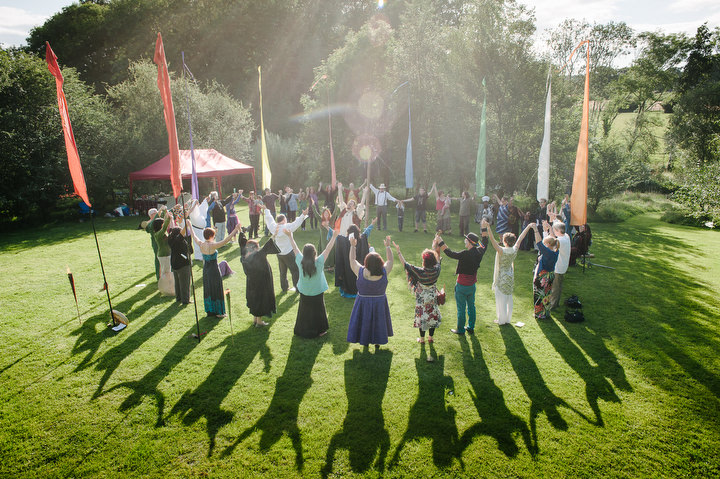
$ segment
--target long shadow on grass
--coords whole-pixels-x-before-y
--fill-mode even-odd
[[[313,382],[311,375],[317,356],[324,343],[324,339],[320,338],[309,340],[293,336],[285,368],[281,377],[277,379],[274,395],[265,414],[254,424],[241,433],[234,443],[223,452],[222,457],[230,455],[236,447],[256,431],[261,431],[259,447],[263,453],[267,451],[285,435],[291,439],[296,456],[296,467],[300,472],[304,465],[304,460],[300,430],[298,426],[299,407],[305,394],[310,388]]]
[[[459,340],[463,356],[463,363],[465,374],[472,387],[470,393],[481,420],[466,430],[460,438],[458,456],[471,444],[475,436],[487,435],[492,437],[497,441],[498,447],[507,457],[515,457],[519,451],[515,438],[517,434],[521,435],[528,450],[532,451],[533,447],[529,430],[527,424],[519,417],[513,414],[506,406],[502,390],[494,383],[482,354],[481,345],[474,335],[470,335],[472,351],[465,336],[460,336]]]
[[[662,224],[647,218],[640,218],[633,220],[630,228],[615,231],[603,240],[613,252],[624,287],[616,289],[614,300],[623,308],[610,314],[600,311],[591,316],[585,311],[589,322],[608,321],[618,344],[644,369],[657,385],[677,393],[681,382],[667,372],[676,365],[716,397],[720,399],[720,375],[703,364],[704,356],[720,350],[716,323],[707,319],[717,317],[718,302],[717,295],[711,293],[712,287],[700,281],[692,274],[692,270],[701,265],[707,268],[715,268],[717,264],[704,258],[693,243],[682,236],[681,228]],[[691,383],[683,382],[687,397],[698,397],[695,386]],[[692,256],[698,258],[687,268],[684,256]],[[602,271],[592,270],[587,275],[600,276]],[[671,228],[678,231],[677,235],[670,235],[665,232]]]
[[[182,397],[172,409],[169,415],[177,414],[181,417],[185,425],[191,425],[202,417],[206,417],[206,426],[210,442],[208,452],[208,458],[212,455],[215,445],[215,439],[218,431],[232,420],[234,413],[221,408],[222,402],[258,354],[264,362],[264,371],[269,372],[272,355],[267,345],[269,330],[265,328],[250,327],[236,335],[234,345],[231,336],[212,349],[224,348],[223,352],[205,381],[193,391],[184,393]]]
[[[71,335],[78,337],[71,353],[75,355],[85,352],[87,353],[77,366],[75,372],[85,369],[90,363],[103,341],[118,334],[107,328],[99,333],[96,328],[98,323],[104,324],[110,322],[109,311],[105,310],[84,321],[78,328],[71,332]],[[113,304],[113,308],[127,314],[131,322],[135,316],[139,316],[143,313],[150,307],[167,300],[156,294],[158,289],[155,283],[144,287],[128,298],[124,300]],[[144,304],[139,308],[130,312],[133,305],[142,300],[146,300]]]
[[[391,351],[383,349],[372,354],[365,350],[361,352],[357,350],[353,351],[353,358],[345,361],[345,386],[348,403],[348,410],[342,428],[332,438],[326,454],[326,462],[321,472],[323,477],[328,477],[333,471],[333,465],[336,452],[340,448],[348,450],[350,466],[355,473],[363,473],[373,466],[381,475],[385,468],[385,462],[390,446],[390,437],[385,425],[382,409],[382,402],[387,386],[393,354]]]
[[[164,327],[182,310],[182,306],[175,302],[171,302],[167,308],[159,314],[148,321],[138,329],[134,329],[132,333],[121,342],[102,355],[97,361],[95,365],[96,370],[105,370],[94,393],[93,398],[97,398],[103,393],[103,389],[105,385],[115,371],[120,365],[123,359],[129,356],[157,333]],[[133,315],[141,316],[152,306],[147,303],[133,311]]]
[[[538,325],[549,341],[564,360],[581,378],[586,383],[586,398],[595,416],[594,424],[598,426],[605,426],[599,406],[599,399],[614,402],[620,402],[619,398],[600,367],[591,365],[583,352],[565,333],[553,319],[549,320],[538,321]],[[576,326],[571,324],[569,328]]]
[[[341,297],[337,288],[332,288],[330,292],[325,295],[325,300],[330,330],[328,336],[332,344],[333,354],[338,355],[344,354],[349,348],[349,344],[346,339],[349,320],[354,303],[353,299]],[[330,281],[333,279],[331,275],[327,274]]]
[[[420,357],[415,359],[419,385],[417,398],[410,411],[407,429],[396,449],[390,464],[391,469],[397,466],[400,458],[400,454],[406,443],[426,437],[432,441],[433,461],[436,466],[442,468],[450,466],[453,458],[458,453],[458,432],[455,420],[456,413],[452,406],[446,406],[445,394],[449,390],[454,390],[454,383],[452,377],[444,375],[444,356],[439,356],[435,362],[427,363],[428,358],[425,345],[422,343]],[[431,354],[435,357],[434,346],[430,345]]]
[[[568,430],[568,425],[557,408],[563,407],[573,411],[588,421],[588,418],[558,397],[548,388],[535,362],[526,349],[522,340],[516,330],[512,326],[501,327],[500,331],[506,346],[506,354],[531,403],[530,410],[530,429],[532,440],[531,454],[535,456],[540,452],[537,435],[537,417],[544,412],[549,422],[555,429],[564,431]]]
[[[165,399],[163,394],[158,387],[164,378],[199,344],[197,339],[192,338],[192,334],[197,330],[194,324],[166,354],[158,365],[139,380],[122,383],[112,387],[106,392],[111,392],[116,389],[123,388],[130,388],[133,392],[120,405],[120,411],[124,411],[138,405],[144,396],[156,398],[158,409],[156,427],[163,426],[164,407]],[[209,334],[219,322],[216,318],[202,318],[200,322],[201,328]]]

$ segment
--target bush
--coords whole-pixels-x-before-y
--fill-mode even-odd
[[[703,221],[693,216],[691,211],[682,207],[672,207],[665,212],[661,217],[662,221],[672,224],[701,227],[705,225]]]
[[[616,196],[602,201],[597,209],[595,219],[599,221],[612,222],[621,222],[639,214],[654,212],[664,212],[669,210],[673,207],[674,203],[662,195],[649,193],[634,193],[626,192]]]

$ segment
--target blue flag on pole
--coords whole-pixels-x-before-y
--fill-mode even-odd
[[[411,115],[410,106],[408,106],[409,123],[408,138],[406,152],[405,178],[406,188],[411,190],[413,187],[413,174],[412,151],[411,121]]]

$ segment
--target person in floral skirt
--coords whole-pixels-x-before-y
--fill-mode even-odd
[[[415,315],[413,327],[418,328],[420,336],[417,340],[419,344],[424,344],[426,330],[429,334],[428,342],[434,342],[434,333],[441,321],[441,317],[437,302],[437,289],[436,284],[440,274],[441,266],[439,253],[438,240],[434,239],[432,249],[425,249],[422,254],[423,263],[422,268],[412,265],[405,260],[397,244],[393,243],[397,251],[400,260],[404,265],[411,290],[415,293],[416,298]]]

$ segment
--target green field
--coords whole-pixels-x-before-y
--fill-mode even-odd
[[[717,260],[720,236],[715,232],[669,225],[648,214],[619,224],[598,224],[594,230],[594,262],[611,267],[571,268],[565,281],[565,295],[579,294],[587,320],[579,325],[563,322],[561,309],[552,321],[537,323],[532,317],[530,274],[535,255],[522,251],[516,261],[516,288],[513,321],[525,321],[526,327],[496,326],[491,286],[493,253],[487,255],[480,268],[477,302],[479,317],[475,336],[454,337],[455,303],[451,293],[442,309],[444,320],[433,346],[420,348],[412,324],[414,301],[399,266],[390,274],[389,299],[395,332],[387,347],[376,353],[345,341],[352,300],[342,299],[333,286],[326,295],[331,327],[329,335],[313,341],[292,337],[297,301],[293,295],[278,296],[278,312],[267,329],[253,328],[244,301],[245,281],[236,244],[220,251],[237,273],[224,284],[232,290],[232,322],[201,317],[202,341],[190,338],[196,327],[192,306],[181,308],[157,293],[149,238],[135,218],[99,220],[97,226],[114,306],[128,315],[131,325],[119,335],[106,329],[107,305],[89,223],[71,223],[2,235],[0,254],[4,283],[0,297],[0,339],[3,353],[0,362],[0,477],[551,477],[718,477],[720,473],[720,265]],[[416,261],[432,236],[409,232],[394,235],[409,260]],[[68,264],[76,277],[82,321],[79,325],[65,268]],[[452,292],[455,262],[445,258],[440,283]],[[193,267],[198,296],[202,297],[201,266]],[[297,234],[299,244],[317,237],[314,231]],[[452,248],[462,247],[458,235],[445,238]],[[381,235],[374,231],[370,243],[380,245]]]

